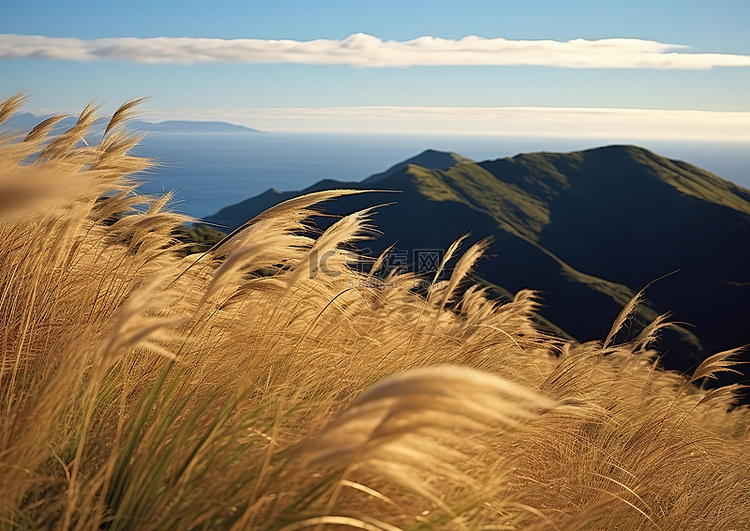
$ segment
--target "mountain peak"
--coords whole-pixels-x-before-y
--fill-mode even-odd
[[[601,155],[620,158],[622,163],[646,170],[656,180],[673,188],[683,195],[732,209],[738,212],[750,215],[750,191],[743,188],[710,172],[685,161],[667,158],[642,147],[631,145],[613,145],[586,151],[582,154]]]
[[[428,149],[415,156],[397,164],[391,167],[384,172],[373,175],[362,181],[363,184],[370,185],[381,181],[403,170],[407,169],[409,165],[416,165],[431,170],[445,170],[460,162],[471,162],[471,160],[456,153],[452,152],[446,152],[430,149]]]

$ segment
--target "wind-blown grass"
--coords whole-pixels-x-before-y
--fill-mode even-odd
[[[317,204],[351,191],[319,192],[275,206],[204,253],[185,256],[177,236],[185,218],[168,210],[169,197],[142,197],[130,175],[146,169],[150,162],[127,154],[138,142],[121,130],[135,101],[118,110],[100,140],[81,142],[96,117],[94,108],[86,108],[74,127],[50,138],[55,119],[46,120],[27,135],[7,133],[0,145],[0,524],[6,529],[302,529],[306,528],[609,529],[738,529],[750,521],[750,452],[747,409],[730,407],[735,387],[705,392],[683,375],[662,370],[651,344],[665,322],[661,319],[630,344],[614,344],[615,330],[605,342],[580,344],[542,334],[531,321],[537,302],[532,292],[522,291],[509,304],[497,305],[463,278],[485,248],[483,243],[468,250],[449,279],[415,291],[413,274],[393,271],[384,279],[351,265],[362,260],[348,244],[369,236],[368,212],[352,213],[317,236],[309,221]],[[697,383],[728,367],[731,353],[707,359],[692,378]],[[7,119],[22,101],[14,96],[0,106],[0,120]]]

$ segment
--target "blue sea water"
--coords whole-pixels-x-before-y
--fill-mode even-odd
[[[223,207],[259,194],[272,187],[282,191],[302,189],[324,178],[346,181],[358,181],[429,149],[455,152],[477,161],[499,158],[534,151],[572,151],[613,144],[637,144],[666,157],[684,160],[750,189],[750,143],[643,140],[620,141],[602,138],[568,138],[430,135],[297,133],[263,133],[259,134],[155,134],[145,139],[135,152],[154,158],[159,165],[142,176],[142,193],[157,193],[172,190],[176,193],[175,209],[198,218],[213,214]]]

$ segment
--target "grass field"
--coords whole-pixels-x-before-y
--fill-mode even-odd
[[[6,529],[348,529],[743,529],[750,520],[750,446],[748,409],[730,407],[736,387],[704,391],[700,385],[718,371],[731,369],[732,352],[717,354],[688,376],[660,369],[654,340],[668,323],[658,319],[631,343],[612,344],[636,301],[624,309],[609,338],[583,345],[544,334],[532,322],[537,297],[526,290],[505,306],[492,302],[465,278],[484,250],[482,242],[460,253],[457,245],[448,250],[441,269],[450,270],[448,281],[393,271],[383,278],[375,261],[365,273],[349,244],[371,234],[367,210],[340,219],[322,234],[308,223],[317,205],[350,191],[319,192],[272,207],[206,252],[186,255],[176,235],[185,218],[168,210],[169,197],[140,196],[131,174],[147,169],[150,162],[127,154],[137,142],[121,128],[136,102],[128,102],[111,117],[110,125],[98,142],[82,142],[97,113],[88,107],[72,129],[51,135],[54,117],[31,130],[3,136],[0,150],[0,527]],[[1,103],[0,121],[16,111],[23,100],[16,96]]]

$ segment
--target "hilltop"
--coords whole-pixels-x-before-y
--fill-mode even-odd
[[[687,324],[664,335],[665,364],[685,372],[712,353],[750,343],[750,336],[744,323],[750,309],[750,191],[686,162],[668,159],[638,146],[618,145],[570,153],[532,153],[478,163],[458,154],[429,150],[360,182],[321,181],[303,191],[283,192],[272,190],[223,209],[206,220],[232,229],[279,201],[312,191],[339,188],[392,190],[399,194],[379,192],[340,199],[325,209],[327,213],[343,214],[372,205],[388,203],[373,214],[375,226],[387,236],[364,243],[374,256],[393,244],[413,262],[414,249],[445,249],[457,238],[470,232],[472,242],[489,235],[494,238],[488,257],[478,263],[477,274],[499,297],[528,287],[540,291],[544,303],[541,314],[555,331],[585,341],[604,336],[622,306],[651,282],[646,294],[648,304],[640,309],[633,324],[633,334],[662,313],[672,313],[673,319]]]

